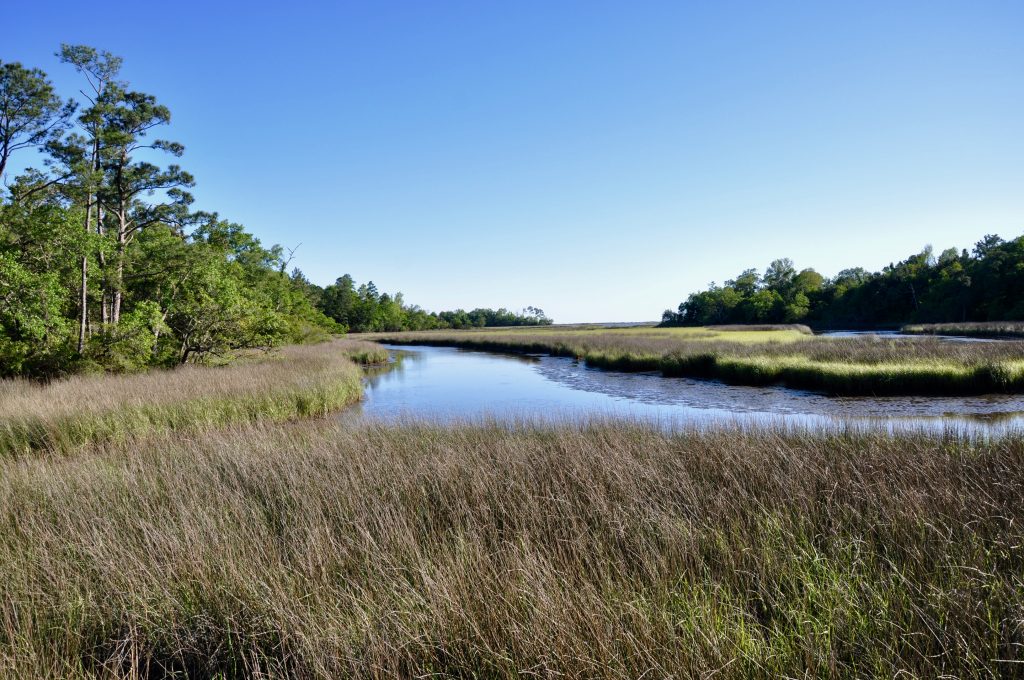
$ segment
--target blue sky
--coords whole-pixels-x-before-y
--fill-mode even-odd
[[[124,78],[171,107],[174,125],[162,135],[186,144],[182,165],[197,176],[197,206],[244,224],[267,243],[300,244],[294,263],[322,285],[346,272],[430,309],[540,305],[559,322],[649,320],[705,284],[786,255],[829,276],[851,265],[877,269],[924,247],[968,247],[988,232],[1014,237],[1024,232],[1024,10],[1022,2],[471,2],[105,3],[97,16],[90,3],[34,1],[7,7],[0,59],[41,67],[68,94],[78,87],[77,76],[52,55],[61,42],[92,44],[125,57]]]

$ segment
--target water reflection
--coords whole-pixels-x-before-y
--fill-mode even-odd
[[[518,354],[496,354],[451,348],[415,346],[389,346],[397,361],[393,367],[368,371],[366,400],[345,416],[383,420],[418,419],[446,422],[484,418],[513,419],[569,419],[585,417],[624,417],[654,422],[669,428],[723,422],[784,424],[816,427],[841,423],[889,429],[959,429],[989,433],[1021,429],[1024,424],[1024,395],[997,395],[966,397],[937,397],[834,398],[808,392],[777,387],[737,387],[715,382],[663,377],[654,373],[619,373],[590,368],[569,358]]]

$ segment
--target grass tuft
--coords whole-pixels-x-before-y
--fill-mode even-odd
[[[343,352],[349,359],[362,366],[376,366],[387,364],[390,359],[390,354],[387,349],[375,343],[364,341],[347,339],[343,341]]]

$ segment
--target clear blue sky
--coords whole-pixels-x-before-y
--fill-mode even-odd
[[[295,262],[314,281],[324,285],[346,272],[431,309],[539,305],[560,322],[654,319],[695,289],[784,255],[828,275],[857,264],[876,270],[927,245],[966,247],[992,231],[1009,238],[1024,233],[1024,6],[1022,2],[558,2],[279,2],[84,3],[33,1],[8,5],[0,59],[42,67],[68,93],[78,77],[52,56],[62,41],[95,45],[125,57],[124,77],[172,108],[174,126],[164,135],[188,147],[181,164],[197,176],[197,205],[244,224],[267,243],[301,244]]]

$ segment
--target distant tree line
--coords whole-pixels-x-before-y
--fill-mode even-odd
[[[149,94],[135,90],[119,77],[122,59],[106,52],[82,45],[63,45],[57,56],[80,76],[80,96],[64,100],[43,71],[16,63],[0,63],[0,376],[49,377],[82,370],[129,370],[227,358],[236,350],[318,339],[335,332],[471,325],[525,319],[502,310],[431,314],[404,304],[400,296],[379,295],[371,284],[354,289],[350,278],[321,290],[297,271],[287,273],[291,255],[279,246],[265,247],[241,226],[211,213],[191,210],[193,177],[174,161],[185,151],[181,144],[156,136],[170,121],[170,111]],[[13,155],[33,150],[42,151],[42,165],[7,180]],[[537,309],[532,321],[540,322],[544,315]]]
[[[405,304],[402,293],[393,294],[380,293],[372,281],[357,287],[352,277],[347,274],[337,279],[335,283],[313,293],[320,311],[339,325],[353,332],[368,332],[422,330],[495,326],[549,325],[553,322],[541,309],[531,306],[517,313],[503,308],[497,309],[478,308],[468,312],[461,309],[436,313],[426,311],[418,306]]]
[[[663,325],[696,325],[750,323],[805,323],[822,327],[868,327],[920,323],[1024,320],[1024,235],[1008,242],[991,234],[977,243],[971,251],[950,248],[936,256],[931,247],[873,274],[862,268],[845,269],[829,280],[811,268],[798,271],[789,258],[772,261],[763,276],[755,269],[748,269],[721,285],[712,284],[705,290],[691,294],[676,309],[663,312]]]

